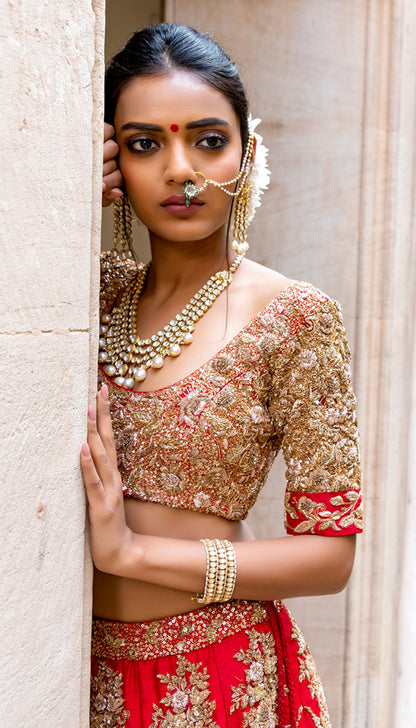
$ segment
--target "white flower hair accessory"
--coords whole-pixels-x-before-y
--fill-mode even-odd
[[[249,178],[252,187],[251,192],[251,197],[248,208],[248,223],[252,220],[256,210],[261,204],[261,198],[265,189],[267,189],[270,182],[270,172],[267,161],[269,150],[263,143],[263,137],[255,131],[256,127],[261,123],[261,119],[257,118],[253,119],[250,114],[248,121],[249,131],[254,137],[256,141],[256,146],[254,162]]]

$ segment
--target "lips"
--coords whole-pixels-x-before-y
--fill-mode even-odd
[[[180,205],[185,205],[186,200],[185,195],[172,195],[165,199],[161,204],[161,206]],[[203,205],[204,203],[199,200],[197,196],[191,200],[191,204]]]
[[[198,197],[193,198],[188,206],[185,203],[186,200],[185,195],[171,195],[162,202],[161,205],[165,211],[172,215],[179,217],[187,217],[192,215],[199,211],[203,207],[205,203],[199,200]]]

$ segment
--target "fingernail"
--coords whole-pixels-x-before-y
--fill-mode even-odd
[[[84,442],[81,447],[81,448],[83,455],[88,457],[90,455],[90,451],[88,443]]]
[[[100,394],[103,400],[106,402],[108,401],[108,387],[106,384],[102,384],[100,391]]]
[[[95,410],[93,406],[91,404],[88,409],[88,415],[89,419],[94,420],[95,420]]]

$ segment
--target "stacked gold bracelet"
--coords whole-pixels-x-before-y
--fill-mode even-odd
[[[204,592],[202,596],[198,594],[197,601],[202,604],[206,605],[216,602],[225,602],[232,598],[235,586],[237,569],[236,568],[236,559],[234,547],[230,541],[217,539],[201,539],[206,551],[207,563]]]

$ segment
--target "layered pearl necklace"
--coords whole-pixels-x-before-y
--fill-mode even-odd
[[[149,338],[142,339],[137,334],[137,307],[151,266],[151,262],[142,269],[135,280],[126,288],[118,305],[114,307],[110,314],[104,314],[101,318],[99,350],[99,360],[106,375],[111,378],[116,384],[132,390],[136,382],[142,382],[146,377],[148,368],[159,369],[164,366],[164,360],[167,356],[176,357],[181,353],[181,346],[190,344],[193,340],[192,333],[198,320],[203,316],[223,290],[229,285],[244,256],[238,254],[228,270],[217,271],[193,297],[183,310],[162,329]]]

